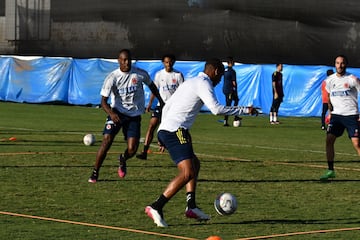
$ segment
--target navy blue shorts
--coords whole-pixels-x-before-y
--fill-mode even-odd
[[[110,116],[107,116],[104,129],[102,134],[106,134],[117,135],[119,132],[121,128],[125,138],[126,139],[133,137],[136,138],[140,139],[141,121],[141,116],[130,117],[120,113],[117,113],[120,119],[120,123],[114,124],[115,123],[111,120]]]
[[[330,120],[330,122],[327,129],[327,133],[330,133],[336,136],[336,137],[340,137],[343,133],[345,129],[347,130],[349,139],[350,138],[357,137],[359,137],[359,117],[358,115],[344,116],[333,114],[332,113]]]
[[[171,132],[163,130],[158,131],[158,139],[161,144],[167,149],[172,159],[176,165],[183,160],[187,159],[191,159],[195,156],[192,145],[191,136],[188,130],[181,128],[180,128],[175,132]]]

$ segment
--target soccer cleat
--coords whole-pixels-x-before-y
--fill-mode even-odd
[[[97,177],[93,175],[92,174],[88,180],[89,183],[96,183],[97,181]]]
[[[147,160],[147,153],[143,151],[142,153],[141,151],[141,154],[136,155],[136,158],[143,160]]]
[[[275,124],[275,121],[270,121],[270,124],[273,125]]]
[[[122,155],[120,155],[119,158],[119,163],[118,174],[120,178],[124,178],[126,176],[127,170],[126,164],[126,160],[124,160]]]
[[[146,206],[145,211],[146,214],[152,219],[153,219],[154,223],[159,227],[169,227],[163,218],[162,213],[155,209],[150,206]]]
[[[98,178],[98,175],[96,171],[94,170],[88,180],[89,183],[96,183]]]
[[[320,180],[325,180],[325,181],[329,179],[330,178],[335,178],[336,176],[335,171],[333,170],[327,170],[324,175],[323,174],[320,178]]]
[[[193,218],[199,221],[205,221],[210,220],[210,216],[201,211],[199,208],[193,208],[191,209],[187,207],[185,211],[185,216],[188,218]]]

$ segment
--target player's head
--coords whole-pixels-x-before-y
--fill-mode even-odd
[[[228,67],[232,67],[234,65],[234,61],[233,57],[229,56],[226,58],[226,60]]]
[[[162,58],[162,60],[164,67],[167,72],[172,72],[173,70],[173,66],[175,63],[176,59],[175,55],[171,54],[165,54]]]
[[[338,55],[335,59],[335,63],[336,73],[339,75],[344,75],[346,73],[346,69],[348,62],[347,57],[343,55]]]
[[[281,63],[277,63],[276,65],[276,69],[279,73],[280,72],[283,70],[283,64]]]
[[[131,53],[129,49],[123,49],[119,51],[118,62],[120,66],[120,70],[123,72],[129,72],[131,69],[132,60]]]
[[[326,73],[328,77],[329,76],[333,74],[335,72],[331,69],[329,69],[329,71],[328,69]]]
[[[216,58],[206,60],[204,72],[209,76],[213,84],[213,86],[216,86],[221,80],[222,75],[224,74],[224,70],[225,70],[224,66],[220,60]]]

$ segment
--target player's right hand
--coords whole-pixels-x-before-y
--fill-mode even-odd
[[[120,118],[119,115],[113,112],[111,114],[110,112],[110,117],[111,119],[114,123],[115,124],[120,122]]]
[[[158,140],[159,150],[159,152],[164,153],[165,149],[165,145],[164,147]]]

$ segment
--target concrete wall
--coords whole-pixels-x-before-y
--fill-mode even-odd
[[[340,53],[348,56],[352,67],[360,66],[360,45],[357,44],[360,38],[360,0],[348,0],[341,2],[334,0],[288,0],[274,1],[252,0],[170,0],[138,0],[134,1],[120,0],[51,0],[50,31],[50,39],[39,41],[18,41],[16,48],[10,45],[7,50],[22,55],[61,56],[70,56],[76,58],[116,58],[118,50],[122,48],[130,48],[137,59],[160,59],[164,53],[172,52],[181,60],[202,60],[215,56],[223,59],[231,54],[237,62],[248,63],[276,63],[320,65],[333,65],[333,57]]]
[[[6,24],[5,22],[5,18],[6,17],[2,16],[0,18],[0,54],[12,54],[16,52],[15,49],[15,44],[12,42],[7,41],[5,38],[5,28]]]

